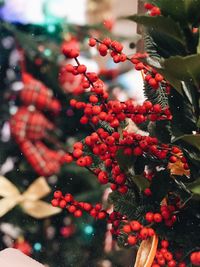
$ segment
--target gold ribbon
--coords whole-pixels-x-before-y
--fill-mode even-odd
[[[17,187],[13,184],[6,178],[0,175],[0,194],[3,198],[0,201],[0,217],[4,216],[7,212],[14,208],[17,204],[23,209],[25,213],[37,219],[40,219],[54,215],[60,212],[62,209],[54,207],[52,205],[43,201],[39,200],[50,193],[51,189],[47,183],[44,177],[40,177],[35,180],[28,188],[25,192],[21,194]]]

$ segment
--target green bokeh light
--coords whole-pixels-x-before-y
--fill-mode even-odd
[[[94,230],[92,226],[90,225],[86,225],[84,229],[85,234],[90,235],[94,232]]]
[[[50,49],[45,49],[44,51],[44,55],[48,57],[51,56],[52,52]]]

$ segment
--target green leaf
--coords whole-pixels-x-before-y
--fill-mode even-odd
[[[199,117],[196,125],[197,125],[198,128],[200,128],[200,117]]]
[[[200,14],[199,9],[200,11],[200,0],[184,0],[184,3],[185,11],[187,15],[188,20],[194,24],[198,23],[199,22]]]
[[[155,176],[153,177],[150,189],[151,189],[153,198],[156,202],[160,203],[164,197],[165,197],[168,192],[170,185],[170,179],[171,179],[168,171],[164,170],[164,171],[157,172]]]
[[[182,89],[182,85],[180,80],[175,77],[172,72],[171,69],[169,71],[161,65],[161,61],[163,65],[163,62],[165,61],[157,60],[155,58],[147,57],[144,61],[150,66],[151,66],[156,69],[159,73],[163,75],[168,82],[177,90],[179,94],[183,95]]]
[[[159,87],[157,90],[153,89],[147,82],[144,82],[144,94],[148,99],[150,101],[154,104],[160,104],[163,109],[169,106],[168,101],[168,97],[167,95],[165,86],[161,85]]]
[[[198,22],[199,21],[200,13],[199,14],[200,6],[200,1],[198,0],[177,0],[173,1],[165,0],[151,0],[147,1],[157,6],[161,9],[161,12],[163,15],[172,17],[174,20],[179,21],[186,24],[189,22],[187,21],[194,23],[194,24]]]
[[[134,164],[136,160],[136,156],[135,158],[132,154],[132,156],[128,156],[124,154],[123,149],[119,149],[117,152],[117,153],[116,157],[119,165],[121,169],[126,171],[130,168],[133,167]]]
[[[199,37],[197,49],[197,54],[200,54],[200,34]],[[200,31],[200,26],[199,29]]]
[[[197,180],[191,183],[186,185],[189,190],[196,195],[198,195],[200,198],[200,178],[197,179]]]
[[[169,16],[178,21],[186,21],[186,16],[184,4],[184,0],[177,0],[173,1],[165,0],[150,0],[147,2],[149,2],[157,6],[161,9],[161,13],[167,16]]]
[[[155,30],[164,34],[180,43],[184,46],[186,45],[185,39],[181,29],[179,25],[169,17],[165,17],[161,16],[151,17],[147,15],[133,15],[126,18],[128,19],[144,25],[146,27]]]
[[[163,72],[165,75],[165,77],[168,76],[168,81],[171,82],[169,77],[173,77],[173,79],[176,79],[182,81],[189,82],[193,82],[197,88],[198,86],[199,88],[200,80],[200,55],[195,54],[188,56],[184,57],[178,56],[171,57],[165,60],[161,63],[163,68]]]
[[[131,180],[136,184],[140,191],[141,191],[145,190],[148,186],[149,187],[150,184],[148,180],[142,175],[133,175],[135,176],[131,176]]]
[[[200,149],[200,134],[190,134],[188,135],[184,135],[177,138],[173,140],[173,142],[180,141],[178,140],[184,141],[194,147],[198,149],[199,151]]]
[[[127,194],[123,195],[115,191],[116,192],[112,192],[109,196],[109,201],[114,205],[114,209],[119,212],[123,214],[123,215],[127,215],[129,219],[135,218],[134,217],[135,210],[137,206],[135,200],[135,195],[130,191],[127,192]]]

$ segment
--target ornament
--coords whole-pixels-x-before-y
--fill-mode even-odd
[[[18,240],[14,242],[13,247],[14,248],[20,250],[20,251],[28,256],[30,256],[32,253],[32,248],[30,244],[31,243],[29,243],[22,238],[19,238]]]
[[[33,143],[27,140],[20,144],[20,148],[24,155],[26,156],[27,160],[36,172],[40,175],[47,177],[59,172],[61,163],[60,163],[62,156],[64,152],[60,151],[55,151],[51,150],[48,148],[41,142],[40,141]]]
[[[14,137],[19,143],[27,139],[32,140],[38,140],[44,138],[46,134],[46,130],[52,130],[54,129],[54,125],[48,120],[46,118],[43,114],[38,111],[29,109],[30,108],[24,107],[20,107],[16,113],[16,114],[11,117],[10,121],[11,133]]]
[[[34,78],[29,74],[24,72],[23,74],[22,72],[22,79],[24,84],[24,88],[21,90],[20,94],[20,98],[24,105],[28,106],[30,105],[34,105],[37,109],[42,110],[46,109],[52,111],[57,114],[60,110],[61,106],[59,101],[53,97],[53,92],[42,83]],[[45,50],[46,52],[47,54],[47,50]]]
[[[134,267],[151,267],[157,250],[158,243],[158,239],[157,235],[154,235],[154,236],[142,241],[138,250]]]
[[[53,207],[49,204],[43,201],[39,200],[41,198],[49,194],[51,190],[46,181],[44,177],[40,177],[35,180],[22,195],[16,186],[10,182],[6,177],[0,176],[0,196],[5,197],[0,200],[0,217],[4,216],[7,212],[14,208],[16,205],[20,205],[24,212],[29,215],[37,219],[40,219],[54,215],[62,211],[58,208]]]

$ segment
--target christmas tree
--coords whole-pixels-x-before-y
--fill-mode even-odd
[[[79,266],[102,266],[101,260],[113,258],[113,255],[105,256],[104,249],[104,241],[107,230],[105,222],[100,222],[86,216],[80,220],[73,219],[70,214],[62,213],[60,209],[53,209],[49,203],[52,196],[51,191],[58,187],[73,193],[81,201],[90,201],[95,203],[102,198],[104,190],[99,188],[93,174],[73,164],[69,165],[64,164],[69,158],[65,151],[70,149],[77,140],[82,139],[91,132],[91,128],[79,123],[81,113],[75,113],[69,104],[72,92],[76,94],[79,99],[84,99],[81,86],[82,79],[65,72],[65,66],[70,60],[61,55],[60,50],[80,46],[84,47],[90,28],[97,30],[100,35],[102,31],[109,32],[100,25],[92,26],[84,26],[57,24],[41,26],[30,24],[25,25],[17,23],[13,24],[1,22],[1,73],[1,130],[1,151],[0,160],[1,164],[0,191],[0,214],[1,218],[0,231],[0,248],[13,247],[18,249],[49,266]],[[117,267],[122,265],[116,257],[113,261]],[[83,58],[90,59],[90,53],[83,53]],[[110,246],[114,244],[111,239]]]
[[[145,29],[144,36],[145,52],[128,56],[123,53],[123,46],[118,42],[109,38],[91,38],[88,44],[92,47],[96,47],[102,57],[109,53],[115,63],[129,61],[143,75],[146,100],[141,106],[130,100],[123,102],[110,99],[104,83],[95,73],[88,72],[86,67],[79,59],[79,50],[63,48],[64,57],[74,59],[74,63],[66,65],[66,71],[76,76],[81,76],[83,80],[82,84],[87,100],[82,102],[75,98],[71,99],[70,104],[73,109],[82,111],[81,124],[90,124],[94,131],[85,138],[74,144],[74,149],[72,153],[68,153],[65,158],[68,163],[75,161],[77,165],[86,168],[96,176],[100,184],[110,186],[111,192],[109,196],[109,200],[114,209],[108,209],[99,204],[93,205],[87,202],[78,201],[69,191],[63,193],[59,190],[54,193],[53,206],[66,209],[77,217],[81,217],[84,212],[99,220],[106,220],[111,226],[111,232],[121,246],[138,248],[135,267],[142,266],[151,267],[166,266],[171,267],[200,266],[200,244],[199,231],[200,227],[199,208],[200,183],[199,178],[199,158],[200,154],[199,137],[199,90],[200,80],[199,67],[200,63],[199,50],[199,15],[200,1],[177,0],[179,1],[153,0],[144,4],[148,14],[142,15],[134,15],[127,18],[143,25]]]

